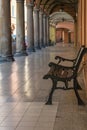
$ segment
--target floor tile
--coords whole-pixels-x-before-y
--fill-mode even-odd
[[[44,80],[43,77],[48,71],[49,69],[48,63],[52,61],[56,63],[58,62],[53,58],[57,55],[61,55],[60,56],[69,58],[73,58],[75,57],[77,52],[75,47],[73,45],[63,44],[57,44],[57,45],[49,47],[42,49],[41,50],[31,54],[26,57],[15,57],[15,62],[6,63],[0,64],[0,130],[86,130],[87,128],[87,105],[83,107],[78,106],[74,91],[73,90],[67,91],[59,90],[55,90],[54,94],[53,95],[53,100],[52,105],[45,105],[47,99],[50,91],[51,90],[52,82],[51,80]],[[79,83],[81,84],[82,90],[83,91],[79,91],[80,95],[86,102],[85,95],[83,79],[83,75],[80,75],[78,78]],[[63,87],[65,83],[60,82],[56,85],[58,86]],[[73,86],[73,82],[69,82],[69,86],[71,87]],[[64,65],[72,65],[69,63],[63,62]]]

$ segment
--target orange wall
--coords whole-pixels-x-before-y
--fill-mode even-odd
[[[74,32],[74,23],[70,22],[60,22],[62,23],[58,23],[56,27],[57,28],[65,28],[71,31],[72,32]]]
[[[74,23],[70,22],[61,22],[63,23],[58,23],[56,27],[56,31],[57,29],[56,34],[56,41],[59,42],[62,36],[63,37],[62,35],[64,35],[63,41],[65,43],[69,43],[69,33],[68,35],[69,31],[68,33],[69,30],[71,34],[71,42],[74,42]],[[64,34],[61,33],[65,32],[64,33]]]

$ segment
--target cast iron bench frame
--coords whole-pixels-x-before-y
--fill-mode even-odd
[[[79,51],[77,55],[76,59],[71,60],[67,59],[66,60],[71,61],[73,62],[73,66],[69,67],[70,66],[64,66],[59,64],[61,62],[61,58],[63,61],[63,59],[65,60],[65,58],[60,57],[60,59],[57,55],[56,59],[59,58],[58,64],[52,62],[49,63],[49,65],[50,69],[46,75],[44,75],[43,79],[48,79],[49,77],[52,81],[52,85],[53,83],[51,90],[49,94],[48,100],[47,100],[46,104],[51,105],[52,103],[52,97],[55,89],[59,89],[68,90],[72,89],[72,88],[69,88],[68,85],[68,81],[74,80],[73,81],[73,88],[74,89],[76,97],[77,97],[78,105],[85,105],[85,104],[81,98],[80,97],[78,91],[78,89],[82,89],[81,88],[79,84],[77,79],[79,67],[80,67],[80,64],[84,55],[87,51],[87,47],[86,49],[84,46],[82,46]],[[61,81],[65,83],[65,87],[57,87],[57,82],[60,81]]]

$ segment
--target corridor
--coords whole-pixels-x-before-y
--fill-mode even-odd
[[[15,57],[15,61],[13,62],[9,62],[1,63],[0,66],[0,130],[87,130],[87,105],[83,106],[78,106],[77,101],[75,94],[73,90],[65,91],[61,90],[57,90],[54,92],[53,99],[53,105],[45,105],[46,100],[47,98],[52,84],[50,79],[48,80],[44,80],[43,77],[47,72],[49,70],[48,63],[51,61],[55,62],[57,61],[53,58],[57,55],[58,55],[69,58],[73,58],[77,55],[77,51],[72,44],[62,44],[58,43],[57,45],[44,48],[35,52],[31,52],[28,56]],[[83,76],[81,73],[78,78],[80,84],[82,88],[82,92],[80,89],[79,92],[82,98],[85,102],[86,104],[85,88],[83,80]],[[63,86],[64,84],[60,82],[57,86]],[[72,87],[72,82],[71,81],[68,85]],[[64,64],[69,65],[69,62]]]

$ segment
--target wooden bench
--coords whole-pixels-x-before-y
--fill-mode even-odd
[[[68,81],[74,80],[73,81],[73,89],[74,89],[75,93],[76,96],[78,101],[78,105],[85,105],[81,98],[80,97],[78,91],[78,89],[82,89],[81,88],[77,80],[78,72],[80,65],[81,62],[84,55],[87,51],[87,48],[83,47],[80,48],[82,49],[80,49],[78,54],[77,55],[76,59],[72,60],[69,61],[73,61],[73,65],[70,67],[68,66],[64,66],[59,64],[60,62],[59,60],[58,63],[58,64],[52,62],[49,63],[49,65],[50,69],[46,75],[44,75],[43,79],[48,79],[49,77],[52,81],[53,86],[52,87],[50,92],[49,95],[48,99],[46,103],[47,104],[51,105],[52,103],[52,96],[55,89],[60,89],[67,90],[72,89],[72,88],[69,88],[68,85]],[[65,83],[65,87],[61,88],[63,87],[57,87],[57,82],[60,81],[61,81]],[[61,58],[58,60],[62,59],[63,59],[65,58]]]

